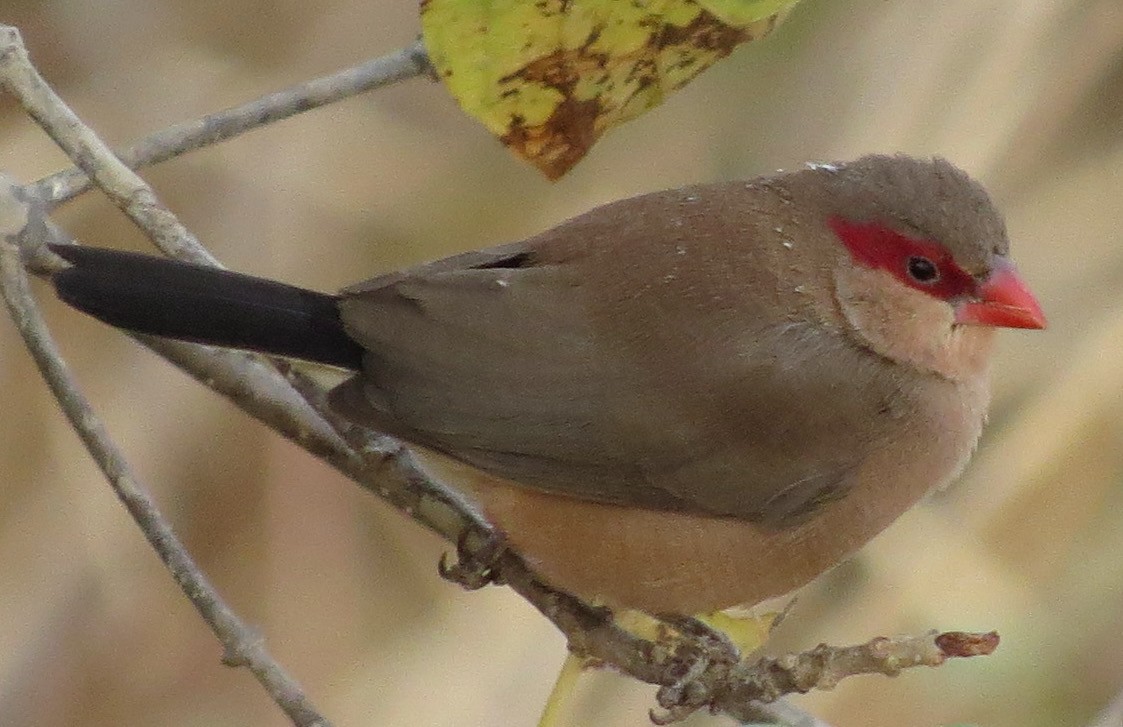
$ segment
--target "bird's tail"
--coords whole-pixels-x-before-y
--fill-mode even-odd
[[[53,283],[61,300],[111,325],[139,333],[211,345],[257,351],[353,369],[361,368],[362,349],[344,333],[336,297],[260,278],[147,255],[73,245],[51,245],[51,250],[72,264],[53,275]]]

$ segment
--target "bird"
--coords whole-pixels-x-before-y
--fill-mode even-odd
[[[228,271],[134,253],[71,245],[50,247],[70,264],[52,276],[57,295],[71,306],[128,331],[318,362],[347,370],[350,376],[329,393],[330,406],[347,421],[400,438],[421,452],[431,470],[459,490],[545,583],[592,603],[653,614],[691,615],[750,605],[790,593],[847,558],[923,497],[955,480],[976,448],[989,403],[989,366],[997,328],[1044,329],[1043,310],[1011,262],[1005,222],[983,186],[944,158],[875,153],[848,162],[816,163],[747,180],[699,184],[608,203],[525,240],[461,254],[375,277],[330,295]]]

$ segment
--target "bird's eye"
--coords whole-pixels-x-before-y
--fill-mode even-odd
[[[940,278],[940,272],[936,264],[931,260],[925,257],[919,256],[910,256],[907,261],[907,271],[910,277],[917,282],[923,284],[931,284],[937,282]]]

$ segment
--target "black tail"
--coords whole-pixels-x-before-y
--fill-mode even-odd
[[[212,345],[256,351],[358,370],[361,366],[362,348],[344,333],[335,297],[268,280],[152,256],[74,245],[50,245],[51,250],[73,265],[53,275],[53,282],[60,298],[70,305],[116,327],[140,333]]]

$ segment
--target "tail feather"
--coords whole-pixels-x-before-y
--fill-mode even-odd
[[[358,370],[362,362],[362,348],[346,335],[341,322],[336,297],[272,281],[188,263],[134,253],[72,245],[51,245],[51,250],[72,264],[54,275],[53,282],[61,300],[109,324],[129,331],[186,341],[261,352]]]

